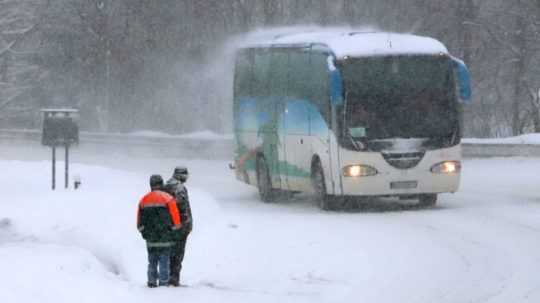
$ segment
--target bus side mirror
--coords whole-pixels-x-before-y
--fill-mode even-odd
[[[458,86],[459,96],[461,102],[468,105],[471,101],[472,93],[471,82],[471,78],[470,73],[465,63],[461,60],[452,56],[452,61],[455,74]]]

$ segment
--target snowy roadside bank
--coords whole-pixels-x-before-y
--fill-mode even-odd
[[[533,133],[531,134],[527,134],[519,136],[503,138],[464,138],[462,143],[473,144],[515,144],[536,145],[540,145],[540,133]]]
[[[378,209],[346,212],[321,212],[310,198],[272,204],[258,202],[256,190],[237,182],[223,161],[143,159],[108,159],[107,155],[95,156],[93,163],[109,163],[112,168],[74,162],[72,169],[82,175],[83,185],[80,191],[49,191],[50,162],[0,160],[0,182],[8,191],[7,198],[0,202],[0,268],[5,269],[0,288],[0,302],[52,302],[56,303],[89,302],[145,302],[157,300],[186,300],[190,302],[427,302],[538,302],[540,295],[537,286],[540,280],[535,270],[540,266],[537,252],[540,248],[537,239],[540,234],[540,215],[537,171],[540,167],[536,160],[526,158],[465,160],[462,187],[456,195],[442,195],[438,206],[432,209],[410,210]],[[147,178],[152,173],[170,174],[173,163],[186,164],[192,173],[189,183],[196,228],[190,240],[184,268],[184,281],[191,287],[150,290],[145,288],[146,249],[134,226],[137,199],[147,190]]]
[[[227,281],[216,280],[210,275],[218,264],[220,246],[226,246],[223,234],[215,233],[217,229],[226,230],[227,223],[223,222],[217,214],[219,207],[211,196],[195,188],[191,190],[192,198],[198,202],[194,209],[198,216],[197,228],[193,235],[193,244],[197,249],[186,262],[187,272],[185,281],[193,287],[185,289],[160,289],[153,292],[145,288],[146,278],[146,248],[135,227],[136,206],[139,198],[146,192],[148,187],[146,174],[124,172],[102,167],[74,164],[72,169],[82,173],[84,177],[81,189],[76,191],[62,189],[51,192],[49,180],[50,163],[44,162],[0,161],[0,169],[4,172],[0,177],[0,182],[9,189],[9,198],[0,203],[0,265],[5,277],[0,279],[0,302],[147,302],[154,299],[182,294],[182,298],[195,302],[219,302],[221,297],[238,303],[242,297],[252,301],[273,302],[264,291],[234,290]]]

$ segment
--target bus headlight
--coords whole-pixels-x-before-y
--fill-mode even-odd
[[[343,175],[346,177],[359,177],[372,176],[378,174],[378,171],[374,168],[370,166],[364,165],[351,165],[343,168]]]
[[[461,170],[461,163],[458,161],[446,161],[434,165],[430,168],[432,173],[441,174],[448,174],[459,173]]]

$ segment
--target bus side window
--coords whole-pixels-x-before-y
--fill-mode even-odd
[[[253,55],[252,51],[248,50],[244,50],[238,54],[236,59],[234,88],[234,92],[235,98],[242,97],[251,96],[252,94],[251,90],[253,75],[252,67],[253,65]]]
[[[310,59],[310,55],[308,52],[300,51],[294,51],[289,54],[289,69],[288,94],[291,98],[299,100],[303,100],[309,102],[310,98],[312,85],[310,84],[311,80]]]
[[[311,90],[310,100],[319,110],[321,114],[325,119],[326,121],[330,121],[330,106],[329,83],[329,77],[327,65],[327,59],[328,55],[321,53],[315,52],[311,53],[310,67],[311,81],[310,80],[311,85],[310,92]]]
[[[236,131],[257,131],[255,122],[256,114],[252,97],[253,63],[253,51],[248,49],[238,52],[236,59],[234,81],[234,100],[233,104],[234,116],[234,126]]]
[[[270,61],[271,59],[270,52],[267,50],[260,49],[255,51],[254,58],[253,78],[252,89],[253,96],[260,97],[265,97],[269,96],[270,90]]]
[[[281,99],[287,95],[288,71],[287,69],[289,61],[288,55],[286,51],[277,49],[272,51],[270,69],[270,96],[274,97],[278,97]]]

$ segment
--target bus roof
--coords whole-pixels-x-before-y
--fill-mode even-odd
[[[402,34],[385,32],[361,31],[350,31],[320,30],[318,31],[294,32],[295,33],[278,34],[273,36],[263,35],[251,41],[244,48],[249,48],[283,46],[281,47],[306,46],[316,44],[326,46],[339,59],[346,57],[362,57],[375,56],[429,54],[448,54],[448,50],[442,43],[437,40],[432,38],[408,34]]]

